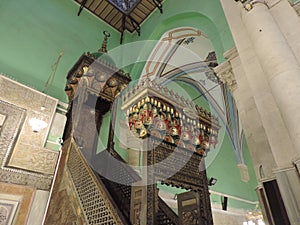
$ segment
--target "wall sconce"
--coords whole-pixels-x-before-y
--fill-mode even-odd
[[[211,186],[215,185],[217,181],[217,179],[212,177],[208,180],[208,185]]]
[[[243,225],[265,225],[264,221],[263,220],[262,212],[256,209],[253,211],[249,211],[246,215],[246,220],[248,221],[243,222]]]
[[[32,131],[36,133],[37,133],[41,130],[47,127],[48,124],[44,121],[36,118],[31,118],[29,121],[30,126],[32,127]]]

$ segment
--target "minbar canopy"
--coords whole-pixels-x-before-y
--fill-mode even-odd
[[[218,134],[220,127],[218,118],[200,107],[169,89],[148,79],[132,87],[125,89],[122,95],[122,110],[124,110],[128,118],[128,124],[130,129],[134,135],[140,138],[146,138],[150,136],[157,138],[162,139],[166,142],[194,151],[204,156],[211,146],[211,145],[216,146]]]

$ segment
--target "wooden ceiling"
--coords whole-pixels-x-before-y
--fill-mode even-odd
[[[79,4],[81,9],[85,8],[104,21],[116,29],[123,34],[124,30],[127,30],[131,32],[137,31],[139,34],[140,30],[140,24],[158,7],[162,13],[161,4],[161,0],[73,0]],[[127,4],[131,3],[132,7],[126,10],[126,11],[120,7],[123,4]],[[117,6],[120,2],[119,7]],[[80,11],[77,13],[80,14]]]

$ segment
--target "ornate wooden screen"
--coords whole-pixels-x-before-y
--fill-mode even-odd
[[[162,85],[150,80],[145,80],[124,91],[122,98],[123,102],[122,107],[127,116],[129,129],[135,137],[143,140],[143,155],[148,160],[142,165],[147,167],[146,179],[148,184],[147,189],[147,224],[212,224],[211,208],[210,203],[206,173],[203,159],[211,148],[217,144],[218,133],[220,126],[216,117],[190,101],[187,100]],[[182,214],[179,220],[170,214],[167,218],[162,215],[163,209],[167,209],[161,205],[158,194],[157,182],[193,191],[196,203],[192,205],[194,217],[186,216],[185,210],[190,208],[181,207]]]

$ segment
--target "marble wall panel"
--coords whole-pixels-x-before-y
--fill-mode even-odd
[[[18,83],[5,77],[0,74],[0,110],[1,118],[0,143],[0,161],[1,165],[0,174],[0,181],[10,183],[29,185],[45,190],[49,190],[58,158],[59,152],[45,149],[44,146],[56,108],[57,100]],[[49,125],[37,133],[33,132],[28,120],[34,117],[44,120]],[[41,106],[45,106],[45,110],[41,110]]]
[[[36,190],[34,198],[32,204],[32,205],[28,219],[26,225],[39,225],[43,224],[43,221],[47,205],[48,198],[49,196],[49,192],[47,191]]]
[[[15,215],[13,222],[14,222],[14,225],[22,225],[26,224],[33,199],[35,191],[35,189],[27,186],[23,186],[10,184],[0,183],[0,199],[2,199],[14,201],[19,203]]]

